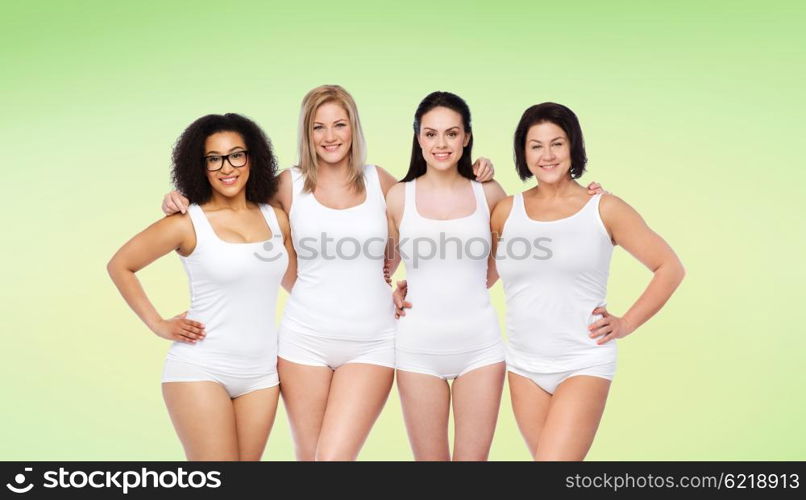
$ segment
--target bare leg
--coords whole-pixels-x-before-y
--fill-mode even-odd
[[[402,408],[410,443],[416,461],[447,461],[451,460],[448,436],[448,422],[450,410],[450,388],[447,381],[434,376],[398,370],[397,375]]]
[[[235,461],[239,459],[238,440],[233,405],[228,393],[219,383],[208,381],[197,382],[167,382],[162,384],[163,396],[175,429],[184,448],[187,459],[193,461]]]
[[[499,413],[505,373],[505,362],[500,362],[473,370],[457,378],[452,385],[452,398],[455,426],[455,435],[453,461],[487,461]]]
[[[569,460],[578,461],[584,459],[592,443],[604,410],[610,384],[609,380],[602,378],[582,375],[569,378],[560,384],[552,397],[547,417],[541,433],[535,455],[535,460],[548,460],[552,461]]]
[[[373,425],[383,408],[392,386],[394,375],[394,369],[382,366],[362,363],[348,363],[336,369],[331,382],[329,395],[316,451],[316,460],[355,460]]]
[[[234,399],[232,403],[234,408],[240,456],[241,461],[259,461],[262,456],[275,418],[279,393],[279,385],[251,392]]]
[[[508,371],[509,387],[513,412],[520,431],[525,441],[531,456],[534,457],[537,450],[539,439],[548,414],[552,396],[528,378]]]
[[[317,446],[327,403],[333,371],[327,367],[303,365],[278,358],[278,371],[281,382],[281,391],[295,445],[295,449],[297,460],[304,461],[311,461],[315,459]]]

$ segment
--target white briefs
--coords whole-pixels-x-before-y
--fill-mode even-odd
[[[397,369],[405,371],[430,375],[446,380],[455,379],[475,369],[501,362],[506,358],[501,343],[495,343],[490,346],[463,353],[444,354],[414,353],[398,349],[396,353]]]
[[[279,334],[279,344],[278,357],[294,363],[313,366],[325,366],[334,370],[347,363],[364,363],[394,368],[395,362],[394,336],[388,336],[370,340],[357,339],[329,338],[302,333],[281,326]]]
[[[276,368],[266,370],[266,374],[258,375],[247,375],[235,373],[227,373],[212,370],[204,366],[169,358],[164,363],[162,382],[185,382],[208,381],[216,382],[222,385],[229,395],[233,399],[251,392],[262,389],[273,387],[279,385],[279,379]]]

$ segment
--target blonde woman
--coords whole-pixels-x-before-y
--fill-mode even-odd
[[[289,214],[293,243],[298,255],[298,277],[287,304],[279,333],[278,367],[282,394],[295,443],[296,455],[299,460],[355,460],[387,398],[393,382],[395,361],[394,338],[396,328],[390,290],[384,278],[383,267],[388,238],[385,195],[397,181],[381,167],[365,164],[365,143],[356,105],[352,97],[341,86],[327,85],[312,89],[303,100],[299,124],[299,165],[280,173],[278,192],[273,202]],[[170,212],[183,207],[185,203],[176,192],[165,197],[164,210]],[[492,166],[481,158],[473,168],[480,181],[492,176]]]

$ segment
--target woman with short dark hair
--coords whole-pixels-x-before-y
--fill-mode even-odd
[[[581,127],[575,114],[563,105],[547,102],[526,109],[513,137],[517,173],[524,180],[535,176],[537,185],[519,194],[503,199],[492,213],[491,226],[499,236],[496,264],[506,294],[508,339],[507,366],[512,404],[517,422],[534,460],[582,460],[587,454],[599,424],[616,367],[616,341],[633,332],[661,309],[683,279],[684,269],[671,247],[645,224],[638,212],[613,194],[588,195],[587,190],[576,181],[585,170],[587,160]],[[610,259],[614,245],[620,245],[655,273],[644,293],[622,317],[610,314],[605,307]]]

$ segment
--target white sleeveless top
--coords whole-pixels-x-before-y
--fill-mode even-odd
[[[267,241],[250,243],[233,243],[220,240],[200,206],[192,203],[187,209],[196,234],[196,246],[188,257],[180,257],[189,278],[191,304],[186,318],[204,323],[206,337],[195,344],[173,342],[167,358],[208,366],[229,374],[260,374],[276,371],[277,335],[275,325],[276,301],[280,284],[288,266],[288,256],[284,246],[282,233],[272,206],[260,204],[260,209],[273,236]]]
[[[412,352],[435,354],[462,353],[484,348],[502,342],[496,314],[491,304],[486,284],[489,252],[491,248],[490,215],[482,184],[470,180],[476,203],[475,211],[468,216],[447,220],[436,220],[423,217],[417,212],[415,200],[416,179],[405,183],[404,211],[400,225],[400,253],[405,264],[408,289],[406,300],[413,305],[398,321],[397,349]]]
[[[287,304],[281,326],[299,333],[325,338],[361,340],[375,340],[394,337],[395,332],[394,307],[389,286],[383,276],[384,254],[388,238],[385,200],[376,167],[368,164],[364,168],[365,202],[346,209],[333,209],[320,204],[312,193],[303,191],[304,179],[297,167],[291,169],[293,196],[290,218],[294,246],[297,254],[298,276]]]
[[[556,372],[576,369],[615,361],[617,348],[614,341],[599,346],[596,339],[590,339],[587,327],[602,316],[590,314],[597,307],[606,305],[607,282],[613,245],[599,213],[600,194],[594,195],[576,214],[554,221],[535,221],[527,216],[523,196],[520,192],[514,197],[511,211],[506,221],[498,248],[496,264],[505,291],[507,311],[508,358],[517,357],[516,365],[539,372]]]

